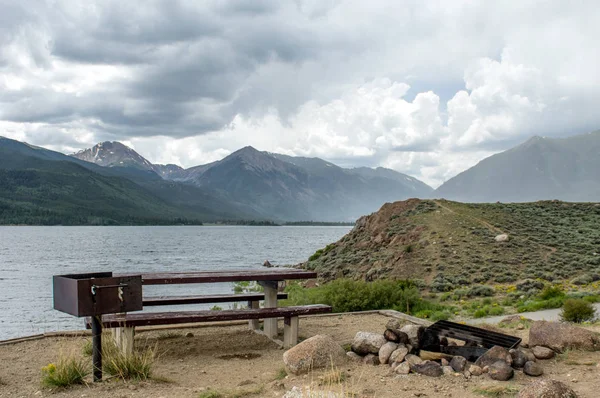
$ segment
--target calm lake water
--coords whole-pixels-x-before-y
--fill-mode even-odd
[[[274,265],[295,264],[305,260],[318,249],[339,239],[349,231],[352,227],[253,227],[247,226],[153,227],[0,227],[0,340],[35,334],[48,331],[82,329],[83,320],[52,310],[52,275],[105,271],[120,272],[218,270],[230,268],[261,268],[266,258]],[[195,293],[224,293],[232,291],[232,284],[203,285],[151,286],[143,288],[147,295],[173,294],[183,295]],[[207,308],[190,305],[186,309]],[[153,312],[166,309],[154,306]],[[171,311],[177,307],[167,307]]]

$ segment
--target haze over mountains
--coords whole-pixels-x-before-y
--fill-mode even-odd
[[[593,132],[561,139],[553,139],[536,136],[522,144],[504,152],[496,154],[483,160],[476,165],[442,184],[435,192],[435,196],[459,201],[476,202],[525,202],[549,199],[557,199],[577,202],[600,201],[600,130]]]
[[[292,220],[352,221],[364,214],[375,211],[384,203],[398,198],[421,197],[430,195],[433,189],[415,178],[387,169],[345,169],[317,158],[293,157],[259,151],[252,147],[245,147],[219,161],[186,169],[173,165],[153,165],[130,148],[115,142],[105,142],[87,150],[71,155],[78,159],[113,168],[130,167],[149,172],[154,172],[165,179],[202,188],[217,195],[227,201],[265,219]]]

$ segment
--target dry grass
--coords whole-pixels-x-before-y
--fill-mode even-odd
[[[135,380],[146,380],[152,377],[152,370],[157,354],[157,346],[150,346],[134,352],[131,354],[126,354],[119,350],[113,339],[107,339],[103,344],[103,370],[108,374],[126,380],[132,379]]]
[[[507,385],[509,386],[499,385],[491,385],[475,389],[473,392],[480,395],[488,397],[498,398],[503,397],[512,397],[518,395],[519,389],[513,386]]]
[[[251,388],[242,388],[234,390],[225,390],[221,391],[209,389],[208,391],[203,392],[199,394],[199,398],[241,398],[253,396],[261,396],[265,389],[263,385],[259,385]]]
[[[72,355],[68,355],[60,354],[56,363],[51,363],[42,368],[42,383],[45,387],[52,388],[65,388],[75,385],[86,384],[84,379],[90,372],[89,365],[85,359]]]

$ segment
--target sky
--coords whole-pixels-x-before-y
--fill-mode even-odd
[[[600,8],[594,0],[563,1],[369,0],[254,0],[158,1],[0,0],[0,135],[70,154],[105,140],[125,142],[153,163],[171,163],[189,167],[217,160],[248,144],[262,150],[297,156],[320,157],[344,167],[383,166],[411,175],[435,187],[493,153],[511,148],[533,136],[564,137],[600,129],[600,50]]]

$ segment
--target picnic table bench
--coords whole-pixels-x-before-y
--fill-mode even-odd
[[[102,316],[102,327],[113,329],[117,345],[125,352],[132,352],[136,326],[146,326],[238,320],[249,320],[250,329],[259,331],[259,319],[263,320],[263,333],[269,338],[274,339],[278,335],[277,318],[284,318],[284,346],[289,347],[297,344],[299,316],[331,312],[331,307],[326,305],[315,305],[284,307],[277,307],[277,300],[287,298],[287,294],[278,292],[279,281],[317,278],[317,273],[310,271],[282,268],[274,269],[256,270],[198,271],[191,272],[141,273],[142,286],[182,284],[198,284],[230,282],[254,281],[264,288],[264,293],[201,295],[195,294],[187,296],[143,296],[143,306],[154,306],[234,302],[248,302],[248,309],[159,312],[112,314]],[[127,273],[114,275],[118,277],[125,277],[139,275]],[[91,328],[92,318],[87,318],[86,327]],[[264,308],[260,308],[259,303],[264,299]]]

